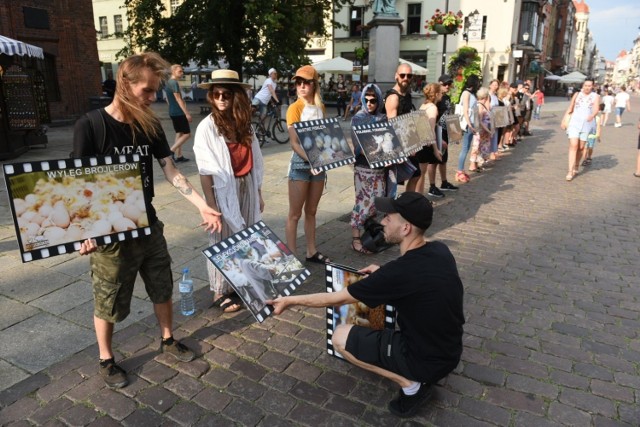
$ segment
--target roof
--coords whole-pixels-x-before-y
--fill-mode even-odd
[[[584,13],[589,14],[589,7],[583,0],[577,1],[574,0],[573,3],[576,10],[576,13]]]

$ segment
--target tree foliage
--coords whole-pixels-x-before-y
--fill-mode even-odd
[[[332,21],[333,11],[341,8],[349,0],[185,0],[170,17],[167,13],[162,0],[125,0],[129,25],[126,36],[129,44],[120,54],[127,55],[135,51],[148,50],[156,51],[171,62],[185,64],[192,60],[201,65],[223,59],[227,61],[231,69],[249,74],[265,74],[268,68],[273,67],[285,72],[309,62],[304,49],[310,37],[328,37],[325,23]]]

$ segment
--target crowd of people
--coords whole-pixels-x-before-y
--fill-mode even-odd
[[[160,221],[153,207],[153,161],[155,156],[168,181],[197,208],[203,220],[202,225],[212,245],[259,221],[266,206],[261,193],[265,170],[261,148],[251,125],[252,103],[262,115],[268,102],[279,99],[276,90],[277,70],[269,69],[269,78],[253,100],[247,94],[249,87],[234,70],[215,70],[208,81],[198,86],[206,91],[211,113],[198,124],[194,138],[194,152],[204,198],[175,167],[182,157],[180,147],[188,138],[190,117],[171,81],[181,77],[181,66],[171,66],[156,53],[144,53],[129,57],[119,67],[112,104],[100,110],[106,133],[105,144],[97,145],[87,116],[77,121],[74,133],[74,157],[138,152],[141,157],[151,235],[98,247],[92,238],[81,243],[80,254],[90,254],[95,307],[94,321],[99,353],[98,369],[107,386],[118,389],[128,384],[127,374],[115,361],[111,343],[115,324],[128,316],[135,279],[139,272],[154,307],[161,334],[160,350],[182,361],[191,361],[196,353],[172,337],[172,264]],[[401,417],[412,416],[432,394],[434,384],[455,369],[462,353],[463,313],[463,288],[452,253],[443,242],[429,241],[424,236],[432,221],[433,206],[425,194],[439,199],[447,192],[459,190],[447,178],[451,118],[456,109],[448,94],[454,79],[444,73],[437,82],[423,85],[424,99],[420,107],[435,138],[402,164],[372,167],[354,139],[354,206],[351,213],[352,249],[361,254],[373,253],[363,245],[362,236],[367,220],[384,212],[381,225],[386,243],[400,245],[400,257],[381,267],[373,264],[359,270],[366,278],[336,293],[274,297],[274,292],[264,294],[277,316],[292,305],[319,307],[361,302],[372,308],[384,303],[396,307],[400,330],[377,330],[355,325],[339,325],[333,336],[333,344],[350,363],[395,382],[400,388],[398,396],[389,403],[389,411]],[[471,75],[464,83],[458,106],[463,132],[454,180],[467,184],[472,174],[481,172],[530,134],[530,120],[539,119],[545,96],[540,90],[531,92],[531,81],[493,82],[482,88],[478,76]],[[288,212],[285,229],[287,247],[296,255],[299,221],[304,219],[305,262],[326,265],[331,260],[316,247],[316,214],[328,176],[313,169],[295,130],[295,123],[328,118],[321,96],[320,77],[312,65],[299,67],[292,79],[296,100],[287,109],[286,118],[292,153],[288,169]],[[374,83],[352,87],[350,102],[346,104],[347,86],[340,76],[335,88],[346,98],[337,113],[354,126],[379,123],[414,111],[411,93],[412,68],[401,63],[394,74],[395,85],[385,93]],[[593,90],[593,79],[587,79],[579,92],[573,95],[563,124],[569,137],[569,180],[574,179],[580,165],[589,165],[594,147],[591,142],[606,124],[607,104],[616,106],[617,120],[629,106],[629,99],[602,100]],[[217,268],[207,261],[213,306],[226,313],[241,310],[244,303]],[[168,68],[172,74],[166,89],[177,140],[172,147],[150,106]],[[508,115],[498,123],[494,115],[499,106]],[[398,196],[398,184],[405,182],[405,191]],[[640,139],[637,172],[640,177]]]

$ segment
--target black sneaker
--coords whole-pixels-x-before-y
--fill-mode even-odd
[[[418,391],[415,395],[409,396],[405,395],[401,388],[399,397],[389,402],[388,408],[391,413],[399,417],[404,418],[410,417],[414,415],[422,404],[426,402],[433,394],[433,385],[423,383]]]
[[[454,185],[447,181],[443,181],[440,187],[440,190],[447,191],[457,191],[458,189],[458,187]]]
[[[192,361],[195,357],[195,353],[186,346],[178,341],[174,339],[169,345],[163,341],[161,343],[160,352],[170,354],[179,360],[183,362],[187,362]]]
[[[109,388],[113,389],[117,389],[122,388],[128,385],[128,381],[126,373],[121,367],[116,364],[113,358],[99,364],[99,372],[100,376],[104,379],[105,383]]]
[[[183,156],[176,158],[176,162],[180,162],[181,163],[190,161],[190,159]]]
[[[431,185],[427,194],[429,196],[433,197],[442,198],[446,196],[434,185],[432,187]]]

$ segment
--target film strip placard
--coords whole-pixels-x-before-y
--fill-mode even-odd
[[[310,163],[312,172],[316,174],[339,167],[351,164],[355,162],[355,157],[352,149],[348,143],[339,122],[337,118],[324,119],[298,122],[293,125],[301,145]]]
[[[396,319],[396,311],[394,307],[390,305],[384,305],[371,309],[362,303],[357,302],[352,304],[347,304],[340,306],[326,308],[327,334],[327,352],[331,355],[343,359],[343,356],[334,348],[332,340],[333,334],[336,328],[341,324],[351,324],[368,327],[375,330],[390,329],[395,329]],[[325,269],[325,280],[327,292],[338,292],[361,279],[365,276],[354,268],[334,263],[328,263]]]
[[[145,196],[139,154],[132,155],[102,156],[4,164],[5,181],[22,260],[27,262],[78,251],[82,241],[91,238],[101,245],[137,238],[151,233],[146,207],[147,201]]]
[[[421,142],[421,146],[430,146],[436,142],[436,135],[435,131],[431,126],[428,119],[427,114],[427,110],[420,109],[409,114],[413,114],[416,125],[416,130],[418,137]]]
[[[399,140],[403,148],[403,152],[407,156],[411,155],[421,149],[423,145],[416,128],[416,116],[412,113],[408,113],[389,119],[389,122],[394,129]]]
[[[265,302],[277,297],[290,295],[310,276],[310,272],[264,222],[260,221],[203,250],[205,256],[225,278],[231,286],[240,297],[257,321],[261,323],[273,312],[273,307]]]
[[[393,128],[388,121],[369,124],[359,125],[353,127],[353,132],[356,142],[362,150],[371,168],[385,167],[394,164],[406,161],[404,150]]]

